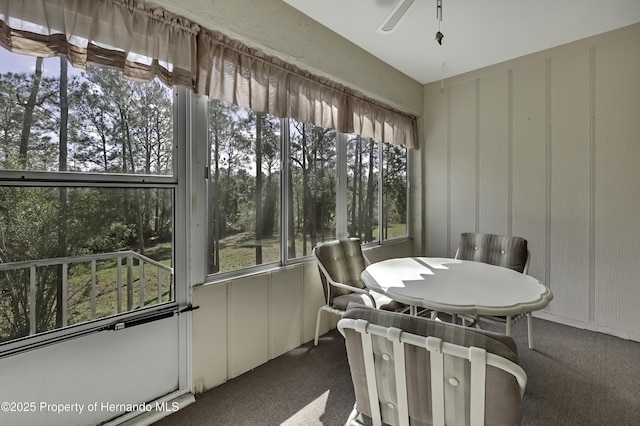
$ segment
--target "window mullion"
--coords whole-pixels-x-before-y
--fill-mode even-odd
[[[384,183],[385,166],[384,151],[384,146],[383,142],[378,142],[379,173],[378,174],[378,236],[379,244],[383,244],[384,238],[384,197],[383,185]]]
[[[348,217],[347,198],[347,175],[348,169],[347,146],[347,135],[341,132],[338,132],[337,151],[337,158],[336,201],[336,238],[341,239],[346,238],[348,234],[347,215]]]
[[[288,255],[289,239],[289,222],[288,215],[290,203],[294,201],[289,199],[288,186],[289,188],[290,150],[290,122],[288,118],[280,118],[281,126],[280,136],[281,152],[281,178],[280,182],[281,188],[280,194],[281,204],[280,212],[281,230],[281,261],[284,266],[289,263]]]

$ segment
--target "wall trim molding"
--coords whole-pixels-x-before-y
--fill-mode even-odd
[[[533,313],[533,317],[540,319],[549,321],[564,325],[601,333],[633,341],[640,342],[640,334],[636,333],[628,332],[618,329],[616,329],[590,322],[580,321],[540,311]]]

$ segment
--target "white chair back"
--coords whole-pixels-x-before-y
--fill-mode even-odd
[[[410,425],[410,418],[435,425],[483,425],[487,414],[491,416],[493,422],[498,417],[507,424],[520,421],[520,402],[525,390],[527,377],[523,369],[515,362],[476,346],[465,346],[445,341],[443,337],[457,335],[455,340],[468,340],[464,333],[484,333],[478,330],[466,329],[450,324],[438,323],[435,330],[439,337],[413,334],[396,327],[390,327],[374,324],[365,319],[343,318],[338,323],[338,328],[346,339],[350,366],[358,400],[347,425],[362,413],[371,417],[374,425]],[[382,315],[383,321],[393,323],[431,321],[427,319],[392,313],[372,313],[373,317]],[[485,337],[471,336],[472,341],[483,342]],[[493,394],[488,401],[486,391],[489,384]],[[358,378],[364,373],[366,380]],[[511,404],[505,409],[504,403]]]

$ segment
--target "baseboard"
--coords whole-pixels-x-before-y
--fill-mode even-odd
[[[150,410],[143,412],[132,412],[117,418],[103,425],[104,426],[148,426],[173,413],[195,402],[195,396],[191,393],[185,393],[181,392],[177,397],[176,393],[172,393],[149,404]]]
[[[559,316],[544,312],[533,312],[534,317],[569,326],[588,330],[610,335],[624,339],[640,342],[640,334],[628,332],[621,330],[589,322],[581,321]]]

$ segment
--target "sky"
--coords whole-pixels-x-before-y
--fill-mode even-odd
[[[0,48],[0,74],[9,72],[20,73],[26,73],[30,74],[34,72],[35,66],[35,57],[13,53],[1,47]],[[46,77],[54,77],[59,75],[59,57],[54,57],[52,58],[45,58],[43,65],[44,65],[44,70],[43,75]],[[70,74],[79,74],[82,70],[71,67],[69,67]]]

